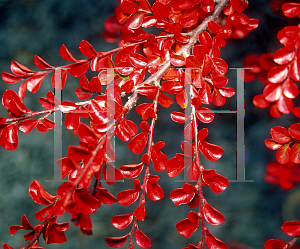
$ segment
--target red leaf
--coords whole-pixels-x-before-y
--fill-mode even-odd
[[[284,15],[287,17],[294,17],[298,15],[299,15],[300,11],[300,4],[298,3],[284,3],[282,6],[282,10]]]
[[[107,184],[110,185],[114,183],[115,181],[119,181],[122,180],[123,176],[119,170],[116,167],[109,163],[107,163],[105,168],[104,166],[102,172],[102,173]]]
[[[208,25],[208,29],[213,33],[215,34],[219,31],[220,27],[219,24],[218,24],[214,21],[209,21],[207,25]]]
[[[148,96],[153,96],[153,95],[155,96],[158,90],[158,87],[156,86],[146,84],[137,88],[137,92],[143,95]]]
[[[228,79],[226,77],[222,76],[217,76],[215,77],[214,77],[211,79],[214,87],[218,88],[222,88],[226,86],[228,82]]]
[[[196,111],[196,115],[199,120],[204,123],[209,123],[213,121],[215,114],[213,111],[208,108],[202,107],[201,107]]]
[[[185,113],[179,112],[172,112],[171,115],[171,119],[175,122],[179,123],[183,123],[187,122],[189,118]]]
[[[18,92],[18,96],[22,99],[24,100],[26,93],[27,87],[27,83],[25,80],[20,86]]]
[[[268,72],[267,76],[268,80],[273,83],[279,83],[283,82],[286,78],[288,74],[288,68],[285,66],[278,66],[273,68]]]
[[[143,22],[144,16],[145,18],[146,13],[141,11],[139,11],[135,13],[130,15],[127,21],[128,27],[130,29],[134,30],[139,29]]]
[[[190,55],[192,56],[188,56],[186,59],[186,67],[189,68],[197,69],[201,67],[203,65],[203,61],[200,61],[196,56]]]
[[[0,143],[2,147],[8,150],[14,150],[17,148],[18,144],[18,134],[17,125],[15,124],[10,124],[12,125],[7,125],[1,132]]]
[[[222,241],[213,236],[212,234],[207,231],[206,234],[206,243],[208,248],[211,249],[227,249],[227,245]]]
[[[224,97],[229,98],[233,96],[234,96],[235,92],[236,91],[232,88],[229,88],[226,87],[218,89],[219,93]]]
[[[199,42],[200,44],[205,46],[209,48],[212,46],[212,39],[210,35],[207,31],[203,31],[205,32],[201,32],[198,37]]]
[[[300,234],[300,221],[294,220],[296,221],[289,221],[285,222],[282,226],[282,230],[289,236],[298,237]]]
[[[153,102],[152,104],[150,103],[143,103],[136,107],[136,112],[140,115],[142,115],[142,120],[146,120],[150,117],[149,116],[153,118],[155,117],[155,115],[153,107]]]
[[[129,141],[131,139],[131,135],[130,134],[124,126],[124,122],[122,119],[119,123],[119,124],[116,128],[116,133],[119,138],[124,141]]]
[[[186,204],[191,202],[194,198],[196,193],[195,192],[187,193],[185,192],[183,188],[179,188],[179,189],[172,190],[170,194],[170,198],[174,204],[178,206],[182,204]]]
[[[82,76],[88,71],[89,67],[89,61],[82,61],[84,62],[80,62],[72,64],[69,65],[68,71],[72,76],[76,77],[80,77]]]
[[[276,51],[275,50],[274,56],[274,60],[277,64],[282,65],[284,65],[290,62],[294,59],[295,55],[295,52],[293,51],[289,51],[284,47],[280,49]]]
[[[52,85],[56,90],[60,91],[64,88],[67,78],[67,70],[65,69],[61,69],[63,70],[55,70],[54,74],[53,74],[51,79]]]
[[[154,149],[154,146],[153,149],[151,151],[151,160],[153,163],[154,169],[157,171],[163,171],[167,166],[169,162],[168,157],[160,151],[158,149]]]
[[[33,92],[31,93],[36,93],[39,89],[41,84],[44,79],[48,74],[38,74],[31,76],[28,80],[24,81],[27,83],[27,87],[28,91]]]
[[[169,161],[168,167],[166,167],[166,169],[168,173],[169,177],[174,177],[181,173],[184,168],[184,162],[179,161],[175,156],[173,159],[172,157]]]
[[[5,83],[10,84],[14,84],[20,81],[21,77],[17,76],[14,75],[9,73],[3,72],[2,73],[2,78]]]
[[[222,224],[225,220],[225,219],[222,213],[221,213],[210,205],[206,203],[205,203],[203,211],[204,213],[205,219],[212,225],[218,225]]]
[[[288,163],[289,159],[289,153],[290,149],[289,144],[286,144],[282,146],[276,153],[276,157],[277,161],[281,164],[285,164]]]
[[[299,92],[298,86],[289,78],[287,78],[282,85],[282,91],[285,96],[290,99],[292,99],[298,96]]]
[[[134,67],[139,68],[143,68],[147,66],[147,58],[146,58],[143,56],[139,54],[135,53],[134,53],[129,56],[130,60],[130,62]]]
[[[106,33],[111,35],[112,36],[116,35],[120,30],[121,30],[122,26],[119,22],[117,18],[117,16],[109,16],[111,17],[107,18],[104,24],[104,27],[106,31]],[[119,14],[122,13],[121,11]],[[117,37],[119,38],[118,34]]]
[[[91,151],[84,148],[82,148],[78,146],[69,146],[68,151],[67,153],[69,158],[74,160],[77,161],[87,160],[90,156],[91,155]]]
[[[152,7],[152,10],[154,15],[158,22],[159,21],[160,21],[164,19],[169,17],[169,11],[167,7],[163,4],[159,2],[155,2]]]
[[[47,132],[48,130],[48,129],[44,124],[39,121],[37,124],[37,126],[36,126],[38,131],[41,132]]]
[[[199,224],[198,215],[196,212],[192,211],[190,211],[189,214],[189,218],[187,218],[178,222],[176,225],[176,230],[177,228],[178,233],[186,237],[190,237],[194,231],[195,232],[198,228]]]
[[[275,118],[279,118],[283,115],[282,114],[278,109],[276,103],[272,105],[271,104],[270,111],[270,115]]]
[[[143,132],[138,134],[129,142],[128,146],[131,151],[135,154],[141,154],[144,149],[147,143],[148,139],[148,134],[147,132]]]
[[[52,204],[55,200],[57,197],[58,196],[53,196],[51,195],[47,192],[45,190],[42,186],[38,181],[34,180],[30,185],[29,189],[29,193],[34,201],[39,204],[46,205]]]
[[[291,139],[290,135],[287,129],[281,126],[277,126],[272,128],[270,133],[271,133],[272,138],[278,143],[288,143]]]
[[[93,77],[90,82],[89,85],[89,86],[91,90],[92,91],[98,93],[102,92],[101,91],[102,85],[101,87],[101,82],[100,82],[98,77]]]
[[[117,248],[123,246],[127,240],[128,234],[124,235],[126,236],[118,237],[109,237],[105,238],[105,241],[108,245],[109,246],[113,248]]]
[[[108,71],[103,69],[114,68],[114,64],[112,60],[108,57],[102,57],[104,58],[96,57],[91,61],[91,69],[94,71],[98,71],[98,72],[107,74],[107,76],[105,75],[102,76],[104,77],[108,77],[113,78],[113,75],[110,75],[108,74],[112,72],[106,72]],[[98,76],[99,80],[102,82],[100,78],[100,76]]]
[[[117,22],[122,25],[123,24],[126,22],[129,16],[129,14],[122,11],[120,13],[119,12],[117,16],[116,19],[117,17]],[[119,39],[119,36],[118,37]]]
[[[92,146],[97,144],[98,137],[94,131],[93,129],[92,129],[87,125],[83,123],[80,123],[78,131],[78,135],[80,139]]]
[[[3,245],[3,249],[14,249],[6,243],[4,244]]]
[[[138,220],[143,221],[145,218],[145,204],[144,203],[140,204],[136,209],[135,208],[134,215]]]
[[[11,64],[10,68],[13,73],[22,77],[28,77],[34,74],[37,71],[30,70],[30,69],[15,61],[12,61]]]
[[[294,138],[298,140],[300,140],[300,124],[298,123],[296,123],[292,125],[288,128],[290,129],[288,130],[290,135]]]
[[[149,2],[147,1],[149,0],[140,0],[139,3],[140,1],[140,6],[143,10],[151,12],[151,6]]]
[[[214,4],[215,4],[214,0],[202,0],[201,3],[201,8],[204,12],[209,13],[213,11],[214,9]]]
[[[121,7],[123,11],[130,14],[135,13],[138,11],[139,7],[139,6],[131,1],[125,0],[123,0],[121,3]]]
[[[82,188],[78,188],[75,190],[74,201],[75,202],[76,202],[80,210],[84,215],[88,215],[94,212],[98,207],[99,209],[100,203],[101,205],[100,201],[93,196],[89,193],[90,191],[86,189]]]
[[[228,179],[225,177],[219,174],[217,174],[215,170],[203,170],[203,177],[204,181],[208,184],[213,192],[218,193],[223,192],[227,187],[229,183]]]
[[[189,9],[193,7],[196,3],[196,0],[172,0],[171,3],[170,2],[172,8],[179,9],[177,8],[182,9]]]
[[[151,242],[149,238],[140,230],[137,227],[137,230],[135,232],[135,240],[138,246],[142,248],[147,248],[151,247]]]
[[[281,96],[277,102],[276,101],[276,106],[279,112],[283,113],[284,114],[288,114],[292,111],[293,107],[293,101],[291,99],[284,97],[286,96]]]
[[[270,148],[268,149],[276,150],[280,148],[281,146],[282,148],[282,144],[278,143],[277,143],[272,139],[266,139],[265,142],[266,147]]]
[[[166,108],[169,108],[170,105],[174,103],[171,98],[164,94],[160,92],[159,93],[158,101],[160,105]]]
[[[126,47],[120,50],[115,56],[115,60],[116,64],[119,64],[121,62],[130,62],[130,57],[129,59],[130,54],[132,54],[136,52],[137,48],[137,46],[130,46]]]
[[[125,190],[120,192],[117,196],[118,202],[123,206],[128,206],[135,202],[138,198],[139,196],[139,192],[135,189],[128,189],[130,190]]]
[[[60,51],[59,51],[62,58],[68,61],[77,61],[65,46],[64,44],[63,44],[60,49]]]
[[[93,57],[97,55],[97,53],[90,43],[84,40],[82,40],[80,44],[79,48],[82,54],[88,57]]]
[[[292,111],[293,111],[293,113],[296,117],[300,118],[300,107],[294,107]]]
[[[91,97],[93,93],[92,93],[88,90],[86,90],[81,87],[77,87],[75,91],[76,96],[81,100],[85,100]]]
[[[199,148],[201,152],[207,159],[211,161],[215,161],[221,158],[224,151],[221,147],[204,141],[199,141]]]
[[[117,202],[117,200],[113,195],[108,192],[108,190],[99,186],[97,186],[97,190],[96,195],[95,197],[102,203],[108,205],[110,205],[116,202]]]
[[[39,119],[27,119],[29,120],[24,120],[19,122],[19,130],[25,133],[28,133],[32,131],[37,124],[38,120]]]
[[[228,69],[228,65],[227,64],[223,59],[219,58],[212,58],[212,76],[224,75],[226,73]]]
[[[5,117],[1,117],[0,115],[0,125],[5,123],[6,122],[6,118]]]
[[[53,206],[51,205],[49,206],[45,206],[47,207],[43,208],[37,212],[35,214],[36,219],[40,221],[42,221],[48,218],[52,215],[53,211]]]
[[[300,81],[300,60],[298,59],[296,59],[292,61],[289,68],[289,76],[290,76],[292,80],[299,81]]]
[[[164,193],[162,189],[158,183],[156,182],[152,182],[149,178],[146,184],[146,190],[147,196],[150,200],[155,201],[157,201],[163,198],[164,197]],[[151,176],[152,175],[148,176],[151,177]]]
[[[265,99],[263,95],[264,94],[258,94],[260,95],[255,95],[253,99],[253,104],[257,107],[261,108],[265,108],[269,107],[270,103],[267,101]]]
[[[123,215],[116,215],[112,218],[112,222],[113,226],[117,228],[118,229],[123,229],[129,225],[130,225],[133,219],[133,215],[131,214],[125,214]]]
[[[271,239],[267,240],[264,246],[264,249],[285,249],[288,243],[285,242],[277,239]]]
[[[231,0],[231,3],[234,10],[238,12],[242,12],[247,8],[248,4],[246,1],[240,0]]]
[[[292,162],[296,164],[300,164],[300,143],[295,143],[292,147],[289,152],[289,157]]]
[[[35,55],[34,60],[34,64],[38,67],[43,70],[49,70],[53,68],[54,67],[50,65],[41,58],[39,56]]]
[[[231,37],[232,29],[228,26],[224,26],[220,28],[219,33],[220,37],[224,39],[227,39]]]

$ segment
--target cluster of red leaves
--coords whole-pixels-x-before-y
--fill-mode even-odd
[[[274,162],[269,162],[267,165],[267,170],[264,175],[264,180],[270,184],[279,184],[279,186],[283,189],[288,190],[292,189],[295,185],[295,184],[300,182],[300,170],[299,165],[290,162],[285,164],[279,164],[278,162],[272,161]]]
[[[123,0],[120,5],[115,8],[115,15],[108,18],[105,23],[105,31],[103,34],[104,39],[109,42],[116,42],[121,38],[119,45],[123,45],[135,41],[145,39],[147,35],[142,28],[147,28],[153,26],[157,28],[163,29],[167,32],[174,35],[177,42],[186,43],[190,37],[181,33],[188,32],[192,30],[196,27],[207,17],[213,12],[215,5],[214,0],[165,0],[157,1],[151,6],[148,0],[141,0],[137,2],[133,0]],[[231,0],[223,12],[226,16],[224,21],[228,27],[223,27],[220,31],[220,38],[228,38],[231,34],[234,39],[244,38],[251,30],[257,27],[258,23],[257,19],[248,18],[246,14],[242,13],[249,4],[241,0]]]
[[[265,53],[259,56],[254,54],[247,56],[244,60],[244,64],[246,68],[245,75],[245,81],[251,82],[257,77],[265,86],[262,94],[256,95],[253,99],[254,105],[260,108],[266,108],[270,106],[270,114],[275,118],[279,118],[284,114],[288,114],[292,112],[296,117],[300,118],[300,107],[293,107],[293,99],[297,97],[299,93],[298,86],[294,83],[300,80],[300,63],[299,59],[300,33],[299,26],[287,26],[278,32],[277,37],[279,41],[284,47],[279,49],[273,54],[269,53]],[[281,126],[276,126],[271,129],[271,139],[265,139],[265,145],[270,149],[277,150],[276,155],[277,162],[273,161],[267,164],[267,170],[264,175],[265,180],[271,184],[279,184],[281,188],[288,190],[292,189],[296,183],[300,182],[300,170],[299,166],[300,162],[299,140],[300,128],[299,123],[294,123],[287,129]],[[286,242],[276,239],[271,239],[267,240],[264,246],[265,249],[283,249],[292,248],[300,234],[300,221],[287,221],[282,226],[282,230],[289,236],[295,237],[290,242]],[[300,6],[299,1],[281,0],[274,0],[269,4],[273,9],[275,14],[290,17],[300,16]]]
[[[250,68],[245,71],[245,81],[252,81],[257,76],[262,83],[266,85],[263,91],[263,94],[256,95],[253,99],[254,105],[260,108],[268,108],[271,104],[270,111],[271,116],[278,118],[282,116],[282,114],[290,114],[293,108],[293,99],[297,97],[299,93],[298,87],[295,83],[295,81],[300,81],[299,61],[298,56],[299,38],[300,40],[299,31],[299,27],[295,26],[288,26],[279,31],[277,37],[279,40],[285,47],[279,49],[273,55],[269,53],[260,56],[254,55],[250,55],[245,58],[244,63],[245,67]]]
[[[295,237],[289,242],[285,242],[281,240],[275,239],[270,239],[266,241],[264,248],[267,249],[272,249],[276,248],[277,249],[281,249],[292,248],[297,239],[300,235],[300,221],[294,220],[296,221],[288,221],[283,224],[282,227],[281,227],[285,234],[289,235],[287,236]]]
[[[33,227],[24,215],[19,226],[11,225],[11,235],[20,229],[31,230],[23,237],[30,242],[26,248],[38,248],[39,237],[42,233],[45,243],[61,243],[67,241],[64,232],[68,227],[68,223],[56,223],[57,217],[67,212],[71,214],[73,223],[86,235],[92,235],[91,215],[103,204],[109,205],[117,202],[123,206],[129,206],[138,201],[138,206],[126,214],[115,215],[112,219],[112,225],[118,229],[124,229],[132,225],[131,231],[120,237],[109,237],[104,240],[111,247],[116,248],[124,245],[129,237],[128,248],[133,248],[133,236],[137,245],[142,248],[149,248],[152,242],[139,228],[139,223],[145,219],[145,210],[146,197],[152,201],[160,201],[164,196],[164,192],[158,182],[160,176],[150,173],[150,163],[152,162],[154,171],[166,171],[169,177],[175,177],[186,169],[187,179],[196,185],[187,183],[171,192],[171,199],[175,205],[187,204],[192,208],[199,208],[199,212],[190,211],[187,218],[176,223],[177,232],[186,237],[192,236],[201,223],[202,239],[196,246],[190,244],[187,248],[199,248],[206,244],[209,249],[219,248],[226,249],[226,244],[212,235],[204,224],[204,220],[213,225],[220,225],[225,219],[221,213],[209,204],[203,195],[202,187],[208,185],[215,194],[224,191],[228,185],[228,180],[213,169],[208,170],[201,165],[199,152],[210,161],[215,161],[221,158],[224,151],[220,146],[205,141],[208,135],[208,128],[198,129],[199,124],[212,122],[215,114],[209,109],[202,106],[212,103],[217,106],[224,106],[226,99],[235,95],[234,89],[226,87],[228,80],[225,76],[228,69],[227,63],[220,58],[220,48],[225,46],[228,38],[241,38],[258,26],[258,20],[249,18],[242,13],[249,4],[242,0],[223,0],[216,6],[214,0],[158,0],[152,5],[146,0],[123,0],[115,12],[116,16],[108,19],[105,24],[106,31],[103,36],[110,41],[115,41],[121,35],[120,47],[107,52],[97,52],[87,40],[80,43],[80,52],[88,58],[78,61],[63,44],[60,50],[60,55],[72,64],[59,67],[52,66],[36,55],[34,64],[43,71],[34,71],[14,61],[10,64],[12,73],[2,72],[2,79],[10,85],[22,81],[18,93],[8,90],[3,94],[2,103],[7,110],[10,118],[0,117],[0,127],[1,131],[0,144],[8,150],[16,150],[18,143],[18,129],[27,134],[35,128],[42,132],[54,128],[55,124],[46,117],[57,111],[66,112],[64,126],[80,138],[79,146],[68,146],[67,157],[57,160],[63,179],[67,177],[69,181],[60,185],[55,196],[49,195],[38,181],[34,180],[29,188],[30,195],[36,204],[47,205],[34,215],[42,224]],[[189,116],[182,112],[171,112],[171,119],[176,122],[185,124],[184,135],[186,140],[181,143],[182,153],[178,153],[169,160],[162,150],[166,144],[162,141],[154,141],[153,133],[159,105],[167,109],[174,103],[170,95],[175,95],[176,102],[184,110],[190,103],[195,111]],[[52,73],[52,86],[57,90],[63,90],[68,75],[81,78],[75,92],[81,102],[59,101],[51,91],[39,99],[44,111],[35,112],[29,111],[22,101],[25,97],[26,90],[36,93],[45,77]],[[114,135],[128,142],[128,147],[133,154],[142,155],[136,164],[123,165],[118,170],[111,162],[116,161],[112,143]],[[101,183],[103,179],[110,185],[124,178],[133,179],[133,188],[120,191],[115,198]],[[141,94],[151,101],[137,105],[135,111],[141,116],[140,131],[136,123],[124,117],[133,108]],[[163,30],[159,36],[148,34],[144,29],[153,26]],[[97,75],[89,80],[85,74],[89,69]],[[121,99],[125,96],[130,96],[124,105]],[[82,123],[80,119],[88,119],[89,125]],[[145,80],[147,72],[152,76]],[[5,243],[4,248],[12,248]],[[35,119],[40,114],[43,118]]]
[[[290,126],[288,130],[281,126],[276,126],[271,129],[271,133],[272,139],[266,139],[265,144],[268,148],[273,150],[277,150],[276,155],[277,162],[272,162],[268,163],[266,173],[263,175],[266,181],[271,184],[275,184],[279,183],[280,187],[286,190],[292,189],[296,183],[300,182],[300,172],[299,168],[300,160],[299,161],[300,154],[299,149],[300,145],[299,141],[300,137],[300,127],[299,123],[295,123]],[[293,113],[296,117],[300,118],[299,107],[293,108]]]
[[[298,26],[287,26],[278,32],[277,37],[279,41],[284,47],[277,50],[274,54],[266,53],[259,56],[252,54],[248,56],[244,59],[244,64],[247,69],[245,71],[245,81],[251,82],[257,77],[262,83],[266,85],[263,91],[263,94],[256,95],[253,99],[254,105],[260,108],[266,108],[270,106],[270,115],[278,119],[283,114],[290,114],[293,108],[293,99],[297,97],[299,93],[298,87],[295,83],[295,81],[300,81],[300,71],[299,67],[300,63],[299,58],[300,34]],[[300,11],[299,3],[292,3],[288,1],[272,1],[270,5],[277,14],[281,11],[285,17],[293,17],[299,15]]]
[[[271,116],[278,118],[285,114],[293,113],[296,117],[300,117],[299,112],[299,107],[293,107],[293,103],[292,99],[296,98],[299,94],[299,89],[295,82],[300,81],[300,71],[299,67],[300,63],[299,59],[300,31],[298,26],[287,26],[278,32],[277,37],[279,41],[284,47],[280,48],[273,54],[269,53],[265,53],[259,56],[252,54],[245,58],[244,64],[247,69],[245,71],[245,81],[251,82],[257,77],[265,86],[263,93],[254,96],[253,101],[254,105],[260,108],[266,108],[270,106],[270,112]],[[293,188],[296,182],[299,182],[299,172],[298,164],[300,164],[299,155],[299,123],[295,123],[290,126],[288,130],[284,127],[278,126],[272,128],[271,133],[272,139],[266,139],[265,144],[269,149],[276,150],[276,158],[278,162],[270,162],[267,166],[267,171],[264,177],[267,182],[273,184],[279,184],[282,188],[287,190]],[[281,14],[287,17],[293,17],[299,15],[299,3],[282,0],[277,1],[272,1],[270,4],[276,14]]]

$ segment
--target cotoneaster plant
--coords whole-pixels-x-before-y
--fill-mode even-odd
[[[7,150],[17,150],[19,133],[29,133],[36,128],[40,133],[56,127],[52,117],[55,112],[65,112],[64,126],[80,138],[79,146],[69,146],[66,156],[57,161],[61,174],[61,179],[68,179],[59,186],[55,195],[50,195],[36,179],[29,185],[29,195],[42,208],[34,214],[39,223],[33,226],[25,214],[21,217],[21,225],[11,225],[10,230],[11,236],[23,228],[27,232],[24,236],[25,243],[18,248],[42,248],[38,242],[43,239],[47,244],[68,242],[65,232],[69,227],[69,222],[58,222],[57,218],[67,212],[72,216],[71,221],[86,235],[92,235],[91,215],[103,205],[122,205],[122,213],[112,217],[111,222],[114,227],[123,231],[123,235],[104,238],[108,247],[151,248],[151,238],[143,232],[140,224],[146,219],[147,204],[167,198],[177,206],[187,204],[191,209],[183,220],[178,220],[174,227],[183,237],[198,236],[198,245],[188,244],[185,249],[205,248],[214,249],[219,248],[224,249],[228,246],[210,232],[207,224],[218,226],[226,220],[218,207],[213,207],[204,196],[203,189],[208,188],[215,193],[222,193],[229,184],[228,179],[201,163],[201,157],[213,161],[219,160],[224,152],[222,148],[210,141],[208,129],[202,124],[213,122],[215,114],[207,105],[223,106],[227,99],[235,94],[234,89],[227,86],[228,80],[225,76],[229,66],[221,57],[220,47],[226,47],[226,39],[241,39],[258,26],[258,20],[247,17],[243,12],[249,6],[246,0],[158,0],[150,3],[146,0],[123,0],[115,10],[115,16],[109,18],[105,24],[104,39],[111,42],[119,41],[119,47],[105,52],[97,52],[89,42],[83,41],[78,45],[83,58],[77,60],[63,44],[59,54],[70,63],[62,66],[52,66],[39,56],[33,57],[38,70],[32,70],[14,60],[11,64],[11,73],[3,72],[1,77],[6,84],[19,84],[19,91],[7,90],[2,94],[2,104],[7,110],[7,115],[0,116],[0,145]],[[247,81],[256,74],[264,75],[268,71],[266,79],[268,83],[263,94],[254,98],[254,104],[265,108],[271,102],[276,102],[271,108],[271,114],[276,117],[292,112],[292,99],[298,95],[298,89],[294,82],[300,80],[298,62],[299,27],[288,27],[280,31],[279,40],[285,47],[275,52],[273,59],[268,55],[261,58],[254,56],[245,59],[245,67],[250,68],[246,74]],[[286,189],[291,188],[298,179],[294,173],[299,163],[299,124],[292,124],[289,129],[274,127],[271,132],[272,138],[265,141],[270,149],[279,149],[276,156],[278,163],[273,163],[265,178],[274,183],[278,182]],[[184,139],[181,143],[181,150],[170,159],[162,152],[166,143],[154,135],[156,121],[159,117],[158,106],[168,109],[172,105],[179,105],[182,111],[169,112],[173,121],[184,125]],[[113,146],[114,136],[127,143],[130,150],[135,155],[135,161],[118,168],[114,166],[115,154]],[[291,248],[299,234],[300,226],[298,220],[283,223],[283,232],[295,238],[288,243],[277,240],[268,240],[264,248]],[[79,83],[74,89],[79,101],[60,101],[55,95],[53,88],[57,91],[63,90],[69,75],[77,77]],[[156,172],[162,172],[165,182],[180,174],[185,176],[186,182],[166,196]],[[37,93],[42,86],[49,89],[46,96],[39,96],[40,107],[30,111],[23,102],[27,92]],[[300,15],[299,4],[274,1],[286,16]],[[120,190],[116,197],[110,193],[109,186],[120,180],[130,182],[132,187]],[[52,86],[41,85],[46,77],[51,77]],[[128,113],[134,113],[139,117],[133,121],[128,118]],[[137,105],[140,96],[145,96],[148,101]],[[11,249],[10,245],[4,244],[3,249]],[[299,117],[299,110],[294,108],[295,115]],[[103,187],[103,180],[109,187]]]

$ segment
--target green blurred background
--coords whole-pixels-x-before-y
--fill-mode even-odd
[[[287,126],[296,120],[290,115],[278,120],[270,118],[267,110],[262,110],[254,107],[251,102],[254,95],[262,92],[263,85],[257,82],[245,83],[245,145],[246,179],[255,181],[250,183],[241,183],[231,182],[226,191],[220,194],[215,194],[206,187],[204,191],[208,202],[224,214],[226,221],[218,227],[208,226],[212,234],[229,244],[233,241],[239,241],[253,248],[262,248],[266,239],[275,238],[288,239],[280,229],[282,223],[288,219],[299,219],[299,187],[289,192],[263,182],[263,175],[267,162],[275,159],[275,154],[264,147],[264,140],[269,137],[270,128],[277,125]],[[32,69],[36,69],[33,63],[34,55],[39,55],[50,64],[56,66],[67,64],[59,55],[59,48],[63,43],[72,52],[75,58],[83,58],[78,48],[81,40],[88,40],[97,51],[106,51],[115,48],[118,44],[107,44],[102,37],[104,21],[112,14],[118,2],[114,0],[109,1],[97,0],[46,0],[0,0],[0,71],[10,72],[10,61],[15,60]],[[53,131],[41,134],[35,130],[28,134],[19,133],[19,145],[16,151],[7,151],[0,147],[1,164],[0,169],[0,246],[6,243],[15,248],[19,248],[28,244],[23,241],[23,230],[10,237],[9,226],[20,224],[21,215],[26,214],[33,226],[38,223],[33,214],[42,208],[33,202],[28,192],[28,188],[33,179],[38,180],[48,192],[54,195],[59,183],[44,181],[53,179]],[[197,244],[201,238],[201,232],[197,231],[189,238],[183,237],[176,232],[175,224],[186,217],[190,209],[187,205],[176,207],[169,198],[171,190],[182,187],[182,175],[175,178],[168,178],[166,172],[160,172],[160,183],[165,193],[165,198],[158,202],[146,201],[146,220],[139,223],[140,229],[152,240],[152,248],[165,248],[172,249],[185,247],[190,243]],[[267,0],[251,0],[246,12],[248,16],[260,19],[260,26],[243,40],[229,41],[228,46],[222,49],[222,57],[230,67],[243,67],[242,59],[249,53],[273,52],[281,47],[276,38],[276,32],[287,23],[297,24],[297,20],[289,20],[273,15]],[[130,227],[123,230],[114,229],[110,221],[112,216],[118,214],[132,213],[136,205],[125,207],[115,204],[111,206],[103,206],[92,215],[94,235],[89,237],[81,234],[80,229],[71,223],[66,233],[68,243],[46,245],[41,238],[40,245],[49,248],[109,248],[103,240],[108,236],[121,236],[129,232]],[[221,160],[213,163],[202,159],[202,164],[207,168],[216,168],[217,172],[231,180],[235,180],[236,154],[236,114],[217,114],[213,123],[201,126],[209,128],[210,133],[208,141],[219,145],[226,150]],[[166,145],[163,151],[170,159],[180,150],[183,127],[171,121],[169,113],[174,110],[180,110],[176,103],[169,109],[160,108],[155,133],[154,142],[165,141]],[[135,156],[127,149],[127,143],[122,143],[116,138],[116,166],[140,162],[140,156]],[[37,97],[44,96],[52,87],[48,76],[44,82],[38,94],[27,93],[24,101],[28,108],[34,111],[42,110]],[[79,85],[78,79],[68,76],[68,80],[63,92],[63,100],[77,100],[73,90]],[[68,144],[77,144],[78,140],[71,132],[63,128],[63,155],[66,156]],[[127,179],[126,183],[117,183],[108,189],[115,195],[120,191],[131,187],[132,181]],[[229,70],[228,74],[230,86],[236,89],[236,70]],[[17,91],[19,84],[9,85],[2,82],[0,86],[1,94],[8,88]],[[236,96],[228,100],[224,109],[236,109]],[[139,122],[140,118],[134,111],[129,114],[129,119]],[[65,223],[71,219],[68,214],[58,219]],[[0,116],[7,116],[5,108],[0,106]],[[152,168],[151,173],[156,174]]]

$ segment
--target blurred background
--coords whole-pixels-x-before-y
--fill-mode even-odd
[[[231,182],[228,188],[222,194],[214,194],[207,186],[204,190],[208,203],[223,213],[226,219],[222,225],[215,227],[209,226],[210,233],[229,244],[239,242],[245,245],[239,248],[263,248],[264,242],[270,238],[277,238],[288,241],[289,237],[284,234],[280,228],[283,222],[300,218],[299,210],[300,202],[300,188],[296,187],[290,191],[285,191],[276,185],[269,185],[263,180],[266,164],[275,158],[275,153],[264,147],[264,140],[270,137],[270,128],[279,125],[287,127],[297,120],[291,115],[287,115],[280,119],[271,118],[267,109],[257,109],[251,102],[254,95],[262,92],[264,86],[256,81],[251,83],[245,83],[245,172],[246,180],[254,180],[254,182]],[[79,49],[80,40],[88,40],[98,52],[104,52],[117,47],[116,43],[110,44],[105,42],[102,35],[105,20],[112,15],[118,1],[91,0],[87,1],[81,0],[0,0],[0,71],[10,72],[10,64],[13,59],[31,69],[36,69],[33,63],[34,55],[39,55],[51,65],[57,66],[68,64],[59,56],[59,49],[63,43],[77,59],[84,58]],[[50,194],[55,195],[59,182],[45,182],[54,178],[53,131],[40,133],[35,130],[29,134],[19,133],[19,145],[16,151],[7,151],[0,147],[0,246],[6,243],[15,248],[28,245],[23,239],[24,229],[11,237],[9,231],[10,225],[19,225],[22,214],[26,214],[32,225],[39,224],[33,214],[42,208],[33,202],[28,192],[28,188],[33,179],[38,180]],[[190,210],[187,205],[175,206],[168,197],[173,189],[182,187],[183,175],[169,179],[165,171],[158,174],[162,178],[159,182],[165,193],[165,198],[158,202],[146,201],[146,220],[139,223],[139,227],[152,240],[152,248],[163,248],[174,249],[186,247],[188,243],[197,244],[201,238],[201,232],[197,231],[189,239],[177,234],[175,224],[186,217]],[[276,37],[276,33],[287,24],[296,25],[298,20],[279,17],[273,14],[268,1],[262,0],[251,0],[246,11],[247,16],[260,20],[259,27],[242,40],[229,40],[227,46],[221,50],[221,56],[231,68],[243,67],[243,59],[247,54],[254,53],[273,52],[281,47]],[[136,205],[125,207],[115,204],[111,206],[102,205],[92,216],[94,236],[82,235],[79,228],[70,223],[70,227],[66,232],[68,243],[46,245],[41,238],[40,245],[49,248],[73,249],[86,248],[109,248],[104,241],[105,236],[121,236],[129,232],[129,227],[123,230],[118,230],[111,225],[111,217],[117,214],[132,213]],[[221,146],[225,151],[221,160],[213,163],[201,158],[204,167],[213,168],[230,180],[234,180],[236,172],[236,114],[217,114],[213,123],[202,125],[210,130],[207,141]],[[166,145],[162,151],[170,158],[180,151],[180,143],[183,138],[183,127],[171,121],[170,112],[175,110],[180,111],[176,103],[169,109],[160,108],[155,131],[154,142],[165,141]],[[126,143],[122,143],[116,138],[116,166],[140,162],[140,157],[130,153]],[[40,91],[36,94],[26,93],[25,103],[29,109],[35,111],[42,110],[37,97],[45,96],[47,91],[53,90],[48,76],[44,81]],[[79,79],[69,76],[62,94],[63,100],[77,100],[74,90],[79,84]],[[78,139],[73,136],[73,131],[63,130],[63,156],[65,156],[69,144],[78,144]],[[127,183],[116,183],[108,190],[116,196],[118,192],[132,186],[132,180],[126,180]],[[229,86],[236,89],[236,69],[228,70]],[[236,95],[225,103],[223,110],[236,110]],[[1,94],[7,89],[17,90],[20,84],[8,85],[3,82],[0,85]],[[129,114],[129,119],[139,122],[140,118],[134,111]],[[67,214],[59,218],[59,222],[68,222],[71,217]],[[7,116],[5,108],[0,105],[0,116]],[[142,103],[142,97],[138,103]]]

